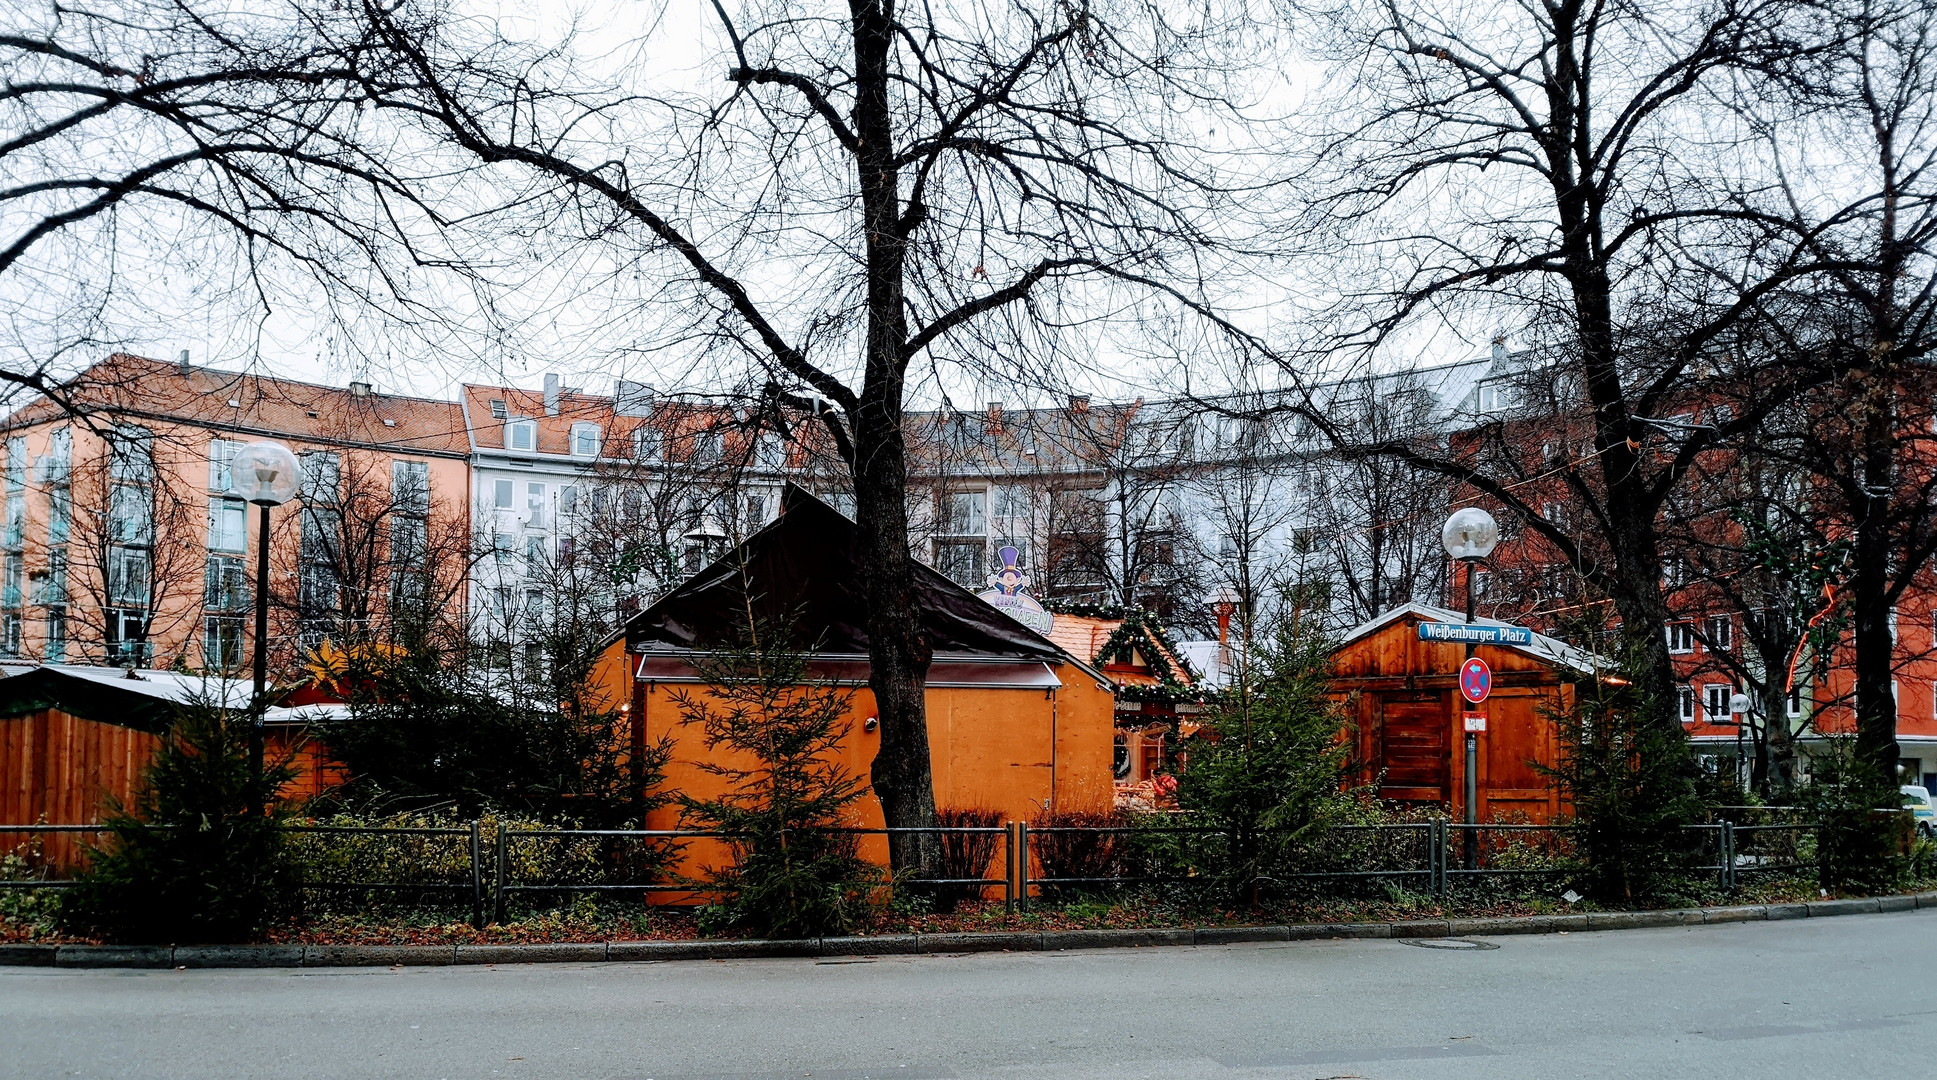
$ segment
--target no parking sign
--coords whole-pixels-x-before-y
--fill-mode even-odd
[[[1471,657],[1466,660],[1460,668],[1459,683],[1462,695],[1469,702],[1477,704],[1485,701],[1489,695],[1491,682],[1491,670],[1484,660],[1478,657]]]

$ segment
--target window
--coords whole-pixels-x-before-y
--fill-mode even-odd
[[[605,514],[608,508],[609,496],[607,488],[596,486],[591,489],[589,501],[591,513],[596,516],[601,516]]]
[[[574,424],[572,431],[572,455],[580,457],[596,458],[599,454],[601,438],[601,432],[598,425],[589,423]]]
[[[64,426],[50,433],[48,450],[42,461],[41,478],[48,485],[63,485],[68,483],[71,461],[72,432]]]
[[[110,490],[108,524],[109,543],[143,545],[151,543],[150,489],[121,483]]]
[[[149,484],[153,480],[152,457],[152,434],[143,428],[123,425],[114,429],[108,436],[110,479],[116,482],[132,484]]]
[[[49,551],[47,569],[33,575],[35,582],[32,603],[51,607],[64,605],[67,598],[66,582],[67,554],[65,549]]]
[[[341,485],[340,457],[334,452],[317,451],[300,454],[302,500],[307,504],[333,506],[339,501]]]
[[[561,514],[577,514],[578,490],[576,486],[568,485],[561,488],[559,495],[559,510]]]
[[[696,462],[710,463],[719,461],[723,455],[723,434],[717,430],[708,430],[698,434],[695,441],[695,447],[692,460]]]
[[[230,552],[246,552],[246,516],[247,504],[239,499],[211,497],[209,507],[209,535],[208,546],[211,551]]]
[[[1564,526],[1564,510],[1561,503],[1556,502],[1548,502],[1542,504],[1541,513],[1542,519],[1557,526]]]
[[[5,555],[4,570],[0,572],[0,607],[11,609],[18,608],[23,600],[24,566],[24,558],[20,553]]]
[[[26,521],[24,492],[14,491],[7,495],[5,501],[6,521],[4,531],[4,546],[9,549],[18,550],[24,546],[24,536]]]
[[[1474,597],[1482,599],[1488,598],[1490,592],[1491,572],[1486,570],[1473,570],[1472,574]]]
[[[58,606],[49,608],[46,613],[45,623],[46,629],[46,644],[44,654],[47,661],[56,663],[65,662],[65,649],[67,641],[67,632],[65,608]]]
[[[151,648],[147,639],[147,618],[144,610],[123,608],[110,611],[107,627],[107,651],[109,662],[116,665],[146,666],[150,659]]]
[[[20,656],[22,641],[23,619],[19,612],[8,612],[0,616],[0,653],[9,656]]]
[[[979,490],[947,493],[942,496],[940,533],[953,536],[974,535],[985,535],[987,529],[984,511],[985,492]]]
[[[1478,407],[1481,412],[1499,412],[1507,408],[1510,402],[1510,395],[1507,388],[1497,383],[1482,383],[1478,390]]]
[[[205,567],[205,592],[204,607],[211,612],[233,612],[246,610],[250,602],[249,589],[241,558],[233,556],[210,556]]]
[[[759,494],[745,497],[745,522],[748,530],[757,529],[766,521],[765,498]]]
[[[992,489],[992,513],[995,518],[1011,520],[1027,517],[1030,511],[1030,500],[1028,488],[1020,485],[1001,485]]]
[[[527,575],[538,576],[543,574],[547,559],[546,545],[544,537],[530,537],[526,539],[525,554],[525,571]]]
[[[1663,586],[1670,589],[1679,588],[1687,584],[1688,580],[1688,570],[1686,562],[1679,558],[1671,557],[1663,560]]]
[[[1726,404],[1719,404],[1712,407],[1709,411],[1709,421],[1710,425],[1718,428],[1730,424],[1734,418],[1732,407]]]
[[[785,443],[781,436],[772,432],[762,432],[757,438],[755,454],[756,461],[761,468],[775,470],[783,468],[786,462]]]
[[[1703,688],[1704,692],[1704,711],[1707,722],[1711,724],[1730,724],[1732,720],[1729,703],[1734,688],[1728,684],[1705,684]]]
[[[149,601],[149,554],[145,549],[121,547],[110,549],[108,571],[110,604],[145,608]]]
[[[1727,653],[1732,647],[1732,618],[1727,615],[1709,616],[1706,626],[1709,652]]]
[[[1693,624],[1688,622],[1677,622],[1666,625],[1669,653],[1679,654],[1690,653],[1694,648]]]
[[[429,513],[430,498],[427,462],[397,460],[392,462],[392,499],[399,513],[422,516]]]
[[[975,588],[984,584],[985,572],[986,543],[982,541],[941,540],[936,542],[936,568],[947,577],[966,587]]]
[[[642,427],[633,432],[633,453],[636,460],[648,463],[660,461],[663,450],[663,439],[657,431]]]
[[[535,424],[527,419],[506,424],[506,448],[512,450],[530,452],[535,449]]]
[[[489,400],[489,409],[491,417],[498,420],[504,420],[508,418],[508,407],[505,399],[495,398]]]
[[[241,442],[219,439],[215,439],[210,441],[209,473],[208,486],[211,491],[220,493],[228,491],[232,485],[231,466],[233,459],[241,446]]]
[[[527,484],[527,494],[526,507],[527,513],[526,524],[528,528],[543,529],[546,523],[546,487],[544,483],[533,482]]]
[[[20,491],[26,484],[28,461],[25,438],[17,436],[6,440],[5,484],[8,492]]]
[[[204,662],[207,667],[219,670],[233,670],[241,666],[243,650],[243,629],[245,620],[241,617],[212,615],[205,618],[203,650]]]
[[[514,482],[507,479],[499,479],[494,482],[494,496],[493,505],[499,509],[509,509],[513,507],[514,491]]]
[[[1898,641],[1898,612],[1897,608],[1893,606],[1888,611],[1887,621],[1890,637],[1893,644]]]
[[[72,490],[63,486],[49,491],[48,544],[53,545],[65,544],[69,540],[72,518]]]
[[[1680,719],[1684,723],[1691,723],[1695,722],[1696,692],[1692,687],[1683,686],[1678,689]]]
[[[1805,703],[1803,697],[1803,685],[1798,682],[1792,686],[1786,699],[1786,710],[1789,718],[1799,718],[1805,714]]]

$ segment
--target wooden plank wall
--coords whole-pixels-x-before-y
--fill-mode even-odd
[[[129,728],[89,721],[55,710],[0,721],[0,823],[92,824],[103,820],[115,800],[131,801],[144,769],[161,741],[157,736]],[[71,835],[51,835],[41,838],[41,855],[54,866],[72,866],[80,857],[83,838]],[[18,834],[0,836],[0,846],[10,852],[29,838]]]
[[[116,802],[131,803],[148,765],[161,743],[159,736],[116,725],[91,721],[51,709],[22,717],[0,720],[0,824],[92,824],[104,820]],[[300,804],[345,780],[345,768],[330,758],[321,744],[289,729],[271,728],[266,732],[265,753],[271,762],[287,757],[298,776],[280,795],[285,801]],[[38,843],[37,858],[59,868],[71,868],[81,860],[85,841],[101,835],[41,834],[36,841],[28,834],[0,832],[0,854]]]

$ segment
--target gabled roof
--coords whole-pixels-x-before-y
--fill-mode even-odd
[[[1533,633],[1529,645],[1490,645],[1486,647],[1511,649],[1557,667],[1564,667],[1583,675],[1596,675],[1616,670],[1613,661],[1539,633]],[[1432,605],[1411,602],[1390,610],[1346,633],[1335,648],[1341,648],[1371,635],[1409,616],[1432,622],[1466,623],[1466,619],[1461,613]],[[1475,626],[1514,626],[1498,619],[1476,618],[1472,621]]]
[[[707,650],[731,646],[739,638],[749,604],[757,620],[794,626],[794,647],[825,656],[864,656],[869,646],[863,581],[868,573],[857,524],[801,488],[791,484],[783,491],[781,516],[669,594],[628,620],[623,632],[630,650]],[[939,657],[1072,662],[1104,682],[1093,666],[1019,623],[928,566],[914,564],[914,603],[934,653]]]

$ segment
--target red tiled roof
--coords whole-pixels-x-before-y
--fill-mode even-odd
[[[220,431],[285,437],[316,443],[377,447],[433,455],[463,456],[469,452],[461,412],[456,403],[382,393],[358,394],[345,387],[331,387],[262,375],[175,364],[117,352],[68,383],[68,391],[79,405],[124,419],[151,419],[183,423]],[[13,429],[60,420],[63,413],[52,401],[41,399],[22,407],[0,424],[0,428]]]

